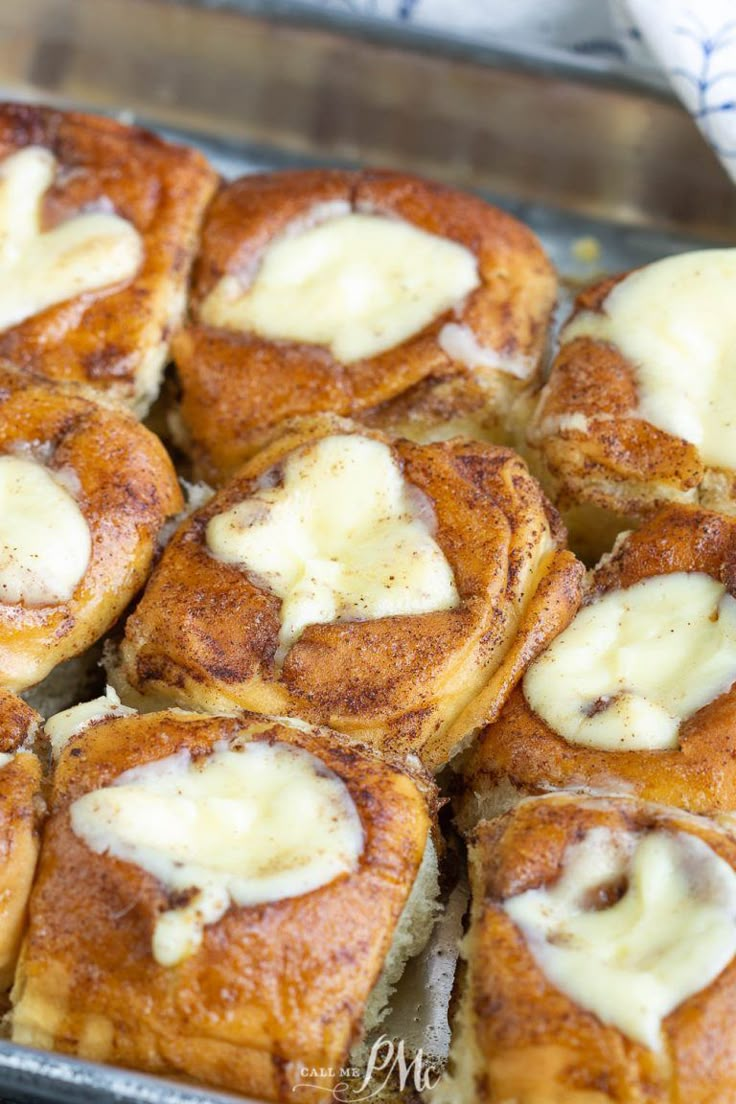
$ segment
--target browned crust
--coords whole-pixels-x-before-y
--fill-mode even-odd
[[[26,920],[27,903],[37,859],[41,823],[45,809],[41,794],[41,765],[37,757],[28,748],[38,729],[41,719],[25,702],[4,690],[0,690],[0,752],[14,754],[10,761],[0,766],[0,993],[5,993],[11,985]]]
[[[367,432],[343,421],[325,418],[298,423],[249,463],[222,491],[180,528],[165,552],[135,613],[128,620],[122,651],[125,677],[136,690],[212,711],[236,707],[293,715],[330,726],[397,754],[417,752],[432,769],[444,763],[457,745],[500,706],[526,664],[547,637],[547,608],[557,602],[577,601],[582,568],[568,553],[559,551],[565,537],[559,521],[520,458],[506,449],[461,440],[423,446],[400,440],[391,446],[408,480],[423,491],[434,506],[437,523],[436,537],[454,572],[461,603],[458,608],[410,617],[395,617],[309,626],[288,654],[281,672],[273,665],[279,629],[279,599],[254,584],[241,569],[214,559],[205,548],[205,527],[210,518],[248,496],[260,475],[282,462],[291,451],[334,432]],[[537,604],[531,601],[539,585],[551,579]],[[539,556],[544,541],[549,551]]]
[[[20,698],[6,690],[0,688],[0,753],[11,753],[22,747],[30,738],[34,737],[41,723],[41,717],[33,708]]]
[[[736,841],[711,822],[670,809],[625,799],[597,800],[562,796],[521,803],[513,813],[479,826],[471,846],[471,878],[474,903],[471,935],[468,940],[470,1001],[474,1038],[481,1057],[475,1104],[613,1104],[670,1104],[674,1100],[697,1104],[736,1100],[736,1064],[728,1027],[736,1013],[736,959],[710,985],[684,1002],[663,1021],[670,1072],[652,1053],[587,1012],[551,985],[532,957],[524,938],[501,907],[503,899],[557,880],[565,849],[593,827],[642,832],[658,829],[688,833],[704,841],[727,863],[736,869]]]
[[[217,177],[202,155],[191,149],[172,145],[142,129],[123,125],[110,119],[40,106],[11,103],[0,105],[0,159],[32,144],[48,148],[59,161],[59,176],[45,199],[45,222],[49,228],[104,198],[120,216],[130,221],[142,236],[145,254],[141,272],[124,287],[79,296],[49,308],[0,334],[0,354],[22,367],[56,380],[74,380],[111,392],[127,401],[143,401],[140,374],[150,356],[162,367],[172,327],[181,322],[187,283],[204,209],[215,188]]]
[[[93,548],[89,566],[69,602],[42,607],[0,604],[0,684],[10,689],[21,690],[41,680],[58,663],[83,651],[108,630],[143,584],[153,562],[158,534],[165,520],[182,508],[181,494],[172,464],[160,441],[125,412],[103,408],[68,387],[51,384],[0,365],[0,454],[23,452],[41,459],[51,470],[72,470],[80,487],[77,503],[90,527]]]
[[[636,370],[614,344],[579,336],[559,349],[529,432],[530,442],[541,451],[556,503],[563,509],[584,502],[642,519],[669,502],[693,502],[729,513],[736,513],[736,473],[704,465],[696,446],[639,418]],[[613,287],[631,273],[624,273],[591,286],[577,297],[571,319],[584,311],[605,312],[605,300]],[[587,421],[586,427],[560,426],[558,420],[581,414]]]
[[[391,214],[464,245],[477,256],[483,284],[470,295],[458,321],[468,326],[481,344],[506,356],[524,356],[539,366],[556,290],[556,277],[535,236],[521,223],[477,198],[419,178],[391,173],[313,170],[246,177],[224,186],[209,209],[195,272],[190,325],[174,340],[174,355],[183,389],[181,412],[188,444],[200,475],[219,482],[272,436],[275,426],[286,418],[328,411],[357,418],[425,381],[469,372],[451,360],[438,345],[439,331],[454,315],[449,312],[396,348],[345,367],[322,347],[274,341],[202,326],[196,315],[201,302],[222,275],[251,272],[269,243],[292,221],[321,204],[342,200],[359,209]],[[485,401],[490,422],[505,413],[512,399],[535,379],[524,382],[497,370],[476,371],[489,387]]]
[[[304,733],[258,716],[219,718],[171,712],[101,721],[73,739],[62,754],[56,774],[53,798],[14,999],[14,1036],[69,1053],[156,1072],[183,1074],[213,1085],[273,1100],[294,1100],[293,1084],[312,1079],[323,1089],[297,1094],[308,1101],[322,1100],[334,1079],[301,1077],[301,1067],[339,1068],[360,1029],[365,1002],[378,976],[423,855],[429,827],[428,807],[410,778],[369,755],[347,747],[327,731]],[[175,967],[160,967],[151,956],[151,938],[156,916],[171,904],[162,886],[140,867],[91,852],[71,830],[68,808],[77,797],[114,779],[126,769],[188,748],[193,757],[208,754],[216,743],[245,733],[255,740],[281,740],[313,752],[345,781],[358,808],[365,833],[365,847],[358,869],[309,894],[252,908],[232,907],[220,922],[206,927],[202,949]]]
[[[469,816],[475,795],[488,795],[503,782],[510,782],[523,793],[537,793],[559,789],[588,789],[594,792],[627,793],[699,813],[736,809],[736,687],[726,692],[681,724],[679,748],[649,751],[605,751],[569,743],[531,709],[519,684],[508,700],[498,720],[481,733],[463,765],[465,793],[462,807]],[[736,584],[736,519],[694,507],[674,506],[658,514],[636,532],[628,535],[591,575],[586,587],[586,603],[606,592],[630,586],[647,577],[684,571],[703,572],[724,583],[732,593]]]

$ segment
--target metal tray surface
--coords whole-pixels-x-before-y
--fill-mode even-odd
[[[370,164],[417,171],[477,192],[515,214],[534,229],[563,276],[562,316],[576,285],[602,273],[623,270],[690,247],[736,242],[736,191],[688,117],[671,98],[641,82],[622,81],[614,66],[584,62],[573,67],[550,54],[527,54],[440,37],[435,33],[345,17],[330,20],[287,0],[25,0],[23,5],[0,1],[0,96],[83,107],[140,123],[203,149],[224,176],[298,165]],[[0,1042],[0,1102],[64,1102],[68,1104],[197,1104],[247,1100],[185,1084]],[[462,884],[451,893],[427,951],[407,967],[383,1031],[438,1062],[445,1058],[450,1039],[447,1015],[467,894]]]

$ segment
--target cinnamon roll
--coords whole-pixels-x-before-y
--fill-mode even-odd
[[[540,453],[554,498],[565,515],[570,510],[578,527],[596,526],[602,521],[626,527],[626,518],[643,519],[667,502],[693,503],[731,514],[736,513],[736,445],[733,431],[736,371],[730,290],[736,275],[736,249],[715,249],[671,256],[633,272],[601,281],[578,296],[572,316],[562,331],[559,350],[528,436]]]
[[[292,425],[176,532],[125,630],[120,665],[110,676],[123,701],[150,700],[216,712],[243,708],[298,717],[333,728],[395,754],[417,753],[431,770],[443,765],[487,718],[494,716],[527,664],[578,600],[582,567],[563,547],[564,531],[519,456],[501,447],[462,440],[424,445],[390,439],[342,420],[327,417]]]
[[[674,1099],[700,1104],[736,1100],[736,1049],[730,1027],[736,1007],[736,840],[711,820],[629,798],[597,799],[558,795],[525,801],[504,817],[479,824],[470,844],[472,915],[463,950],[467,963],[450,1060],[450,1074],[434,1093],[435,1104],[608,1104],[639,1101],[664,1104]]]
[[[279,423],[291,417],[333,412],[424,441],[460,432],[507,443],[513,432],[513,413],[517,399],[539,381],[540,362],[556,290],[555,274],[534,235],[515,219],[475,197],[414,177],[391,173],[314,170],[245,177],[223,187],[208,212],[195,274],[189,325],[175,338],[174,353],[182,389],[177,433],[193,457],[198,473],[212,482],[221,481],[273,436]]]
[[[30,906],[30,922],[13,991],[12,1038],[17,1042],[163,1074],[182,1076],[265,1100],[300,1100],[325,1100],[360,1033],[379,1017],[405,960],[430,934],[437,883],[436,855],[431,839],[433,791],[429,779],[404,773],[326,732],[255,715],[216,717],[173,711],[137,716],[82,716],[81,729],[72,716],[55,733],[59,755],[38,875]]]
[[[118,398],[144,414],[158,392],[172,329],[180,323],[184,309],[188,278],[204,208],[215,188],[217,176],[198,152],[164,142],[148,132],[104,118],[32,105],[0,104],[0,356],[53,380],[74,380]]]
[[[103,407],[66,386],[55,385],[0,365],[0,686],[19,692],[38,683],[61,662],[82,653],[110,628],[145,581],[157,550],[157,540],[166,520],[182,508],[181,495],[173,467],[160,441],[125,412]]]
[[[531,665],[496,720],[482,732],[462,767],[464,786],[460,819],[465,827],[526,795],[557,789],[628,794],[701,813],[736,810],[736,597],[736,519],[695,507],[671,506],[619,541],[612,554],[604,558],[587,581],[583,606]]]

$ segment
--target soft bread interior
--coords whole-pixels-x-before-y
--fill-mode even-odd
[[[473,936],[472,927],[459,946],[461,957],[466,962],[462,991],[452,1025],[452,1040],[447,1069],[438,1082],[426,1095],[427,1104],[475,1104],[477,1080],[483,1069],[483,1063],[474,1028],[471,989],[468,975],[472,958],[471,941]]]
[[[478,1044],[475,1027],[471,981],[473,964],[476,960],[475,946],[478,914],[478,903],[472,899],[468,929],[458,945],[459,955],[454,985],[460,996],[455,1004],[451,1003],[451,1040],[446,1069],[436,1085],[424,1096],[428,1104],[476,1104],[478,1080],[484,1069],[484,1060]],[[472,845],[469,849],[468,859],[471,875],[474,857]]]
[[[23,692],[20,696],[45,719],[78,703],[96,697],[104,686],[104,675],[100,667],[102,651],[101,645],[96,644],[80,655],[72,657],[58,665],[39,683]]]
[[[142,695],[132,687],[123,672],[120,660],[119,647],[117,641],[107,640],[103,646],[102,662],[107,678],[108,684],[115,690],[122,704],[134,709],[143,714],[169,709],[172,704],[170,700],[154,694]]]
[[[556,787],[534,788],[526,788],[516,785],[507,779],[501,778],[482,793],[475,791],[469,791],[458,800],[454,822],[461,834],[467,834],[483,821],[495,819],[512,810],[525,800],[573,794],[583,797],[631,797],[631,793],[622,782],[618,787],[614,782],[602,789],[573,783],[561,789]]]
[[[463,794],[457,805],[455,823],[460,833],[466,833],[473,829],[480,821],[494,819],[513,809],[519,802],[530,795],[530,791],[520,788],[509,780],[501,778],[491,787],[481,792],[470,790]]]
[[[366,1003],[363,1028],[365,1037],[380,1024],[390,1012],[390,999],[409,959],[420,952],[430,937],[438,910],[439,880],[438,861],[435,845],[429,836],[417,875],[395,930],[391,946],[385,960],[383,969]],[[352,1055],[362,1052],[364,1045],[360,1043]]]

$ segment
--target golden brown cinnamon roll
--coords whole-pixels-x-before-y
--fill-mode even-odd
[[[118,397],[144,414],[158,391],[172,329],[181,321],[190,269],[204,208],[216,185],[216,175],[197,151],[168,144],[148,132],[104,118],[32,105],[0,104],[0,355],[19,366],[53,379],[77,381]]]
[[[367,1020],[378,1013],[406,958],[430,934],[437,864],[431,840],[431,783],[400,772],[367,753],[346,747],[335,734],[253,715],[224,718],[174,711],[89,721],[61,750],[26,938],[13,993],[12,1035],[15,1041],[159,1073],[177,1074],[267,1100],[293,1101],[298,1083],[300,1100],[324,1100]]]
[[[474,730],[497,711],[524,669],[577,600],[582,566],[561,548],[565,534],[521,458],[504,448],[461,440],[424,446],[390,439],[338,419],[321,418],[297,424],[245,466],[231,482],[179,529],[167,548],[138,607],[128,621],[121,651],[123,667],[112,678],[124,701],[130,689],[157,700],[217,712],[240,707],[290,715],[332,727],[390,752],[417,753],[432,770],[445,763]]]
[[[0,685],[19,692],[39,682],[59,663],[84,651],[111,627],[144,582],[152,564],[159,534],[165,520],[182,508],[181,496],[172,464],[158,439],[125,412],[105,408],[69,389],[0,366]]]
[[[432,1098],[437,1102],[472,1104],[667,1104],[674,1099],[700,1104],[736,1100],[736,1051],[730,1026],[736,1010],[736,840],[710,820],[626,798],[595,799],[558,795],[526,801],[499,820],[481,822],[471,840],[470,857],[473,902],[470,929],[464,944],[467,968],[451,1055],[450,1075]]]
[[[0,847],[2,851],[2,863],[0,867],[0,994],[5,994],[12,982],[26,919],[27,904],[38,854],[40,826],[44,810],[41,792],[41,765],[32,748],[41,719],[24,701],[0,688]]]
[[[561,332],[561,345],[528,435],[546,467],[553,496],[563,512],[593,510],[590,524],[597,526],[596,510],[615,517],[641,519],[668,502],[696,503],[731,514],[736,512],[736,438],[732,430],[736,415],[733,322],[730,292],[736,273],[736,249],[681,254],[596,284],[579,295],[571,318]]]
[[[466,826],[525,795],[560,789],[630,794],[701,813],[736,809],[736,597],[736,519],[694,507],[673,506],[655,516],[637,531],[624,537],[588,578],[583,607],[530,666],[496,721],[482,732],[463,765],[464,795],[461,801],[461,822]]]
[[[219,482],[272,437],[279,423],[292,416],[334,412],[421,439],[447,436],[453,429],[508,442],[514,402],[536,382],[556,288],[555,274],[534,235],[518,221],[476,198],[414,177],[390,173],[315,170],[246,177],[224,186],[209,210],[195,274],[190,324],[176,339],[174,352],[182,388],[179,431],[201,476]]]

